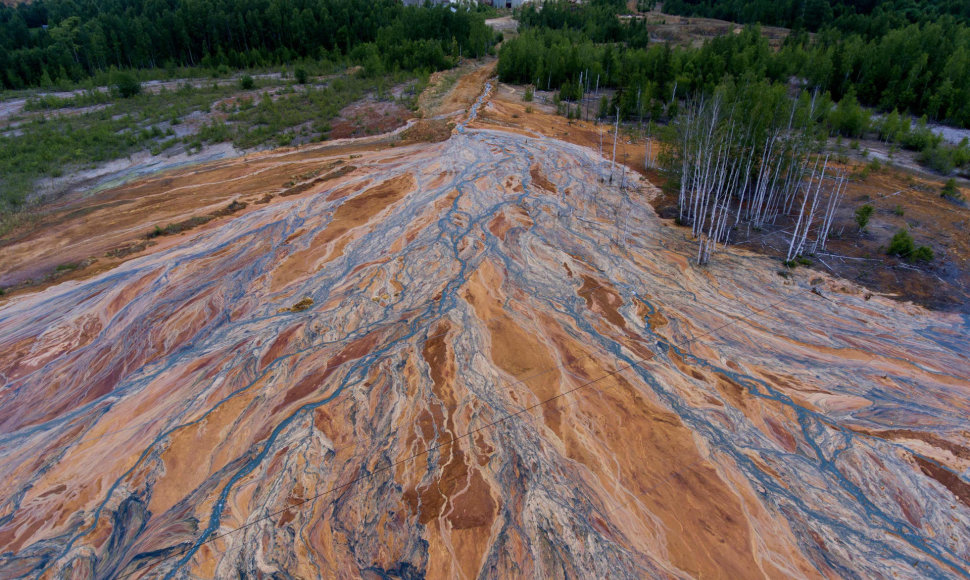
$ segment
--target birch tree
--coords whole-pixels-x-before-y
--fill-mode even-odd
[[[722,86],[713,95],[689,100],[674,124],[678,154],[671,167],[679,175],[678,221],[691,227],[692,236],[698,241],[697,262],[707,263],[718,248],[731,242],[732,233],[742,228],[758,231],[782,218],[795,220],[786,259],[790,260],[804,252],[824,249],[846,182],[845,174],[830,167],[829,159],[816,154],[820,147],[819,118],[822,112],[816,104],[815,95],[803,94],[796,99],[789,98],[784,87],[757,83],[741,86]]]

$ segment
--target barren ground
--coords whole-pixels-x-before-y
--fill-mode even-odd
[[[5,296],[0,304],[0,577],[227,577],[240,574],[303,577],[706,577],[737,578],[942,577],[970,574],[970,375],[968,318],[893,301],[820,271],[777,276],[777,261],[741,248],[726,249],[706,268],[693,265],[694,243],[647,204],[661,194],[647,179],[611,165],[598,151],[604,127],[569,121],[522,103],[510,87],[488,87],[489,69],[479,69],[440,91],[422,119],[397,134],[272,151],[158,175],[60,207],[51,220],[7,243],[0,275],[9,279],[89,256],[99,261]],[[620,141],[619,158],[634,168],[642,166],[642,145]]]

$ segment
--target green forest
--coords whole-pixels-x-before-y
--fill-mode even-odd
[[[154,154],[182,147],[189,153],[199,152],[205,144],[231,142],[238,148],[277,146],[328,138],[330,122],[346,106],[370,93],[384,101],[395,99],[386,92],[393,85],[410,84],[397,101],[412,109],[429,72],[454,67],[462,57],[480,57],[492,51],[497,36],[484,24],[486,9],[473,7],[453,11],[449,6],[405,6],[393,0],[36,0],[14,6],[0,5],[0,86],[10,98],[26,95],[25,114],[10,118],[9,130],[0,135],[0,233],[8,226],[11,212],[25,207],[40,177],[54,178],[147,149]],[[175,135],[184,118],[211,110],[214,103],[253,89],[267,94],[244,96],[222,111],[226,120]],[[142,81],[179,79],[177,89],[142,90]],[[74,91],[74,96],[38,96],[23,90],[35,87]],[[35,112],[62,108],[74,109],[55,122]]]
[[[0,7],[0,89],[16,91],[33,87],[88,88],[65,104],[54,97],[30,98],[25,111],[70,106],[109,105],[55,127],[41,118],[21,124],[20,134],[0,138],[5,157],[0,206],[20,206],[38,175],[55,175],[66,164],[88,164],[147,147],[172,146],[174,137],[153,135],[179,119],[166,108],[181,97],[171,94],[139,95],[139,80],[196,76],[228,77],[232,72],[296,66],[304,75],[330,73],[358,63],[361,77],[343,87],[307,87],[272,111],[269,102],[232,113],[233,129],[209,127],[186,142],[195,151],[201,142],[231,141],[242,147],[286,143],[297,137],[291,129],[315,114],[314,135],[326,136],[328,121],[347,100],[379,88],[383,77],[407,80],[456,65],[461,57],[479,57],[492,52],[497,37],[484,23],[490,7],[405,6],[397,0],[39,0]],[[646,20],[629,13],[626,0],[590,0],[580,5],[564,0],[548,0],[540,9],[530,4],[516,12],[521,33],[501,44],[498,72],[501,80],[555,91],[566,111],[578,112],[577,100],[586,95],[586,114],[612,115],[618,108],[623,120],[671,122],[685,101],[727,86],[763,83],[813,95],[819,102],[821,129],[850,140],[876,137],[899,148],[918,151],[918,161],[943,174],[970,166],[970,144],[947,145],[927,127],[932,121],[970,128],[970,3],[954,0],[896,0],[888,2],[845,0],[672,0],[663,9],[682,15],[720,17],[750,24],[738,34],[728,34],[694,46],[677,46],[652,40]],[[778,47],[763,36],[760,24],[790,26],[793,30]],[[195,96],[201,107],[229,90],[214,87]],[[611,98],[589,105],[589,94],[606,88]],[[93,141],[90,147],[76,148],[66,134]],[[117,87],[111,95],[96,89],[100,84]],[[639,9],[650,9],[654,3],[640,0]]]
[[[916,151],[915,160],[943,175],[970,168],[970,143],[949,144],[930,129],[930,121],[970,127],[970,36],[965,3],[938,1],[868,3],[817,0],[664,2],[664,10],[691,16],[714,17],[747,23],[744,28],[700,42],[662,43],[650,38],[651,27],[670,19],[690,25],[675,15],[654,13],[648,18],[629,12],[624,1],[594,0],[580,6],[564,0],[552,0],[538,10],[530,5],[519,11],[521,35],[502,44],[498,69],[500,79],[551,91],[561,113],[571,117],[620,117],[632,132],[644,127],[663,142],[657,162],[665,174],[665,191],[677,194],[677,223],[690,227],[698,244],[697,263],[705,263],[719,246],[768,227],[789,229],[782,254],[786,268],[807,262],[805,256],[824,250],[848,180],[861,179],[880,164],[875,160],[852,174],[837,162],[846,159],[843,138],[864,157],[868,156],[859,139],[877,139],[889,145],[889,158],[897,148]],[[932,262],[933,251],[899,235],[888,251],[911,261]],[[770,24],[792,28],[787,35],[761,28]],[[640,11],[652,8],[651,2],[638,2]],[[693,22],[701,32],[708,24]]]
[[[655,43],[647,46],[647,23],[634,18],[623,23],[615,16],[625,8],[614,0],[594,0],[580,9],[567,1],[547,2],[540,12],[530,5],[519,13],[525,33],[502,46],[500,72],[502,80],[535,84],[541,88],[564,89],[564,94],[572,95],[581,73],[607,87],[621,89],[621,113],[628,116],[639,92],[641,104],[657,97],[669,102],[675,85],[679,98],[699,91],[710,92],[726,77],[789,82],[826,92],[836,101],[851,94],[863,104],[888,113],[893,110],[963,127],[970,127],[970,29],[959,15],[950,14],[958,9],[969,10],[970,3],[925,2],[917,4],[925,9],[914,23],[908,16],[912,11],[886,12],[886,8],[870,15],[853,14],[867,32],[849,32],[834,25],[849,18],[832,10],[818,33],[792,32],[779,50],[773,50],[755,25],[739,35],[728,35],[713,39],[700,48],[673,48]],[[830,8],[844,5],[838,1],[824,3]],[[814,2],[790,0],[804,7]],[[759,2],[733,2],[754,7]],[[721,1],[712,5],[723,8]]]
[[[522,34],[502,44],[498,72],[502,81],[534,85],[541,90],[554,90],[564,112],[578,114],[577,100],[586,95],[585,111],[589,111],[588,94],[607,87],[613,97],[593,107],[593,113],[609,117],[618,109],[621,118],[667,122],[676,118],[679,105],[688,99],[711,94],[724,85],[748,85],[762,82],[785,87],[791,93],[807,92],[820,99],[821,122],[831,135],[856,140],[864,137],[879,138],[896,148],[917,151],[919,163],[944,174],[970,166],[970,143],[948,145],[927,126],[933,121],[970,128],[970,30],[958,16],[944,10],[956,5],[928,1],[916,22],[911,21],[912,11],[888,13],[899,26],[879,35],[844,32],[836,27],[835,10],[819,32],[793,31],[776,50],[765,38],[759,24],[749,24],[739,33],[716,37],[698,46],[675,46],[648,41],[649,35],[644,19],[619,17],[627,8],[615,0],[594,0],[580,7],[566,1],[553,0],[538,11],[530,5],[519,11]],[[856,17],[871,22],[887,17],[884,10]]]
[[[447,6],[407,7],[395,0],[37,0],[12,7],[0,4],[0,87],[12,90],[67,81],[75,82],[112,68],[165,69],[188,66],[246,68],[288,63],[299,58],[328,59],[349,56],[371,69],[398,70],[436,70],[452,66],[460,55],[476,57],[486,54],[494,38],[479,10],[451,10]]]
[[[970,20],[970,4],[963,0],[666,0],[663,4],[664,11],[670,14],[716,18],[741,23],[753,23],[814,31],[826,28],[835,28],[843,31],[864,34],[871,37],[882,36],[891,29],[900,28],[912,23],[932,22],[946,15],[965,22]]]

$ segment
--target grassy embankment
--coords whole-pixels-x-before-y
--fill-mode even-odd
[[[147,150],[156,155],[181,149],[191,153],[199,152],[205,144],[228,142],[241,149],[278,146],[327,139],[331,122],[344,107],[370,94],[381,100],[391,100],[390,86],[412,83],[397,100],[412,109],[428,77],[405,72],[372,78],[350,73],[332,66],[313,70],[307,84],[300,84],[288,74],[259,76],[249,82],[232,78],[204,79],[196,69],[196,78],[144,90],[127,99],[104,89],[89,87],[68,98],[35,93],[28,97],[21,113],[7,119],[6,127],[0,128],[0,235],[33,217],[32,195],[41,179],[54,178]],[[191,77],[192,70],[178,71]]]

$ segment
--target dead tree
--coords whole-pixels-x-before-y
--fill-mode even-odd
[[[817,115],[814,97],[793,100],[778,89],[763,99],[760,87],[736,89],[734,93],[720,91],[711,96],[689,100],[675,122],[677,159],[669,168],[679,174],[678,221],[690,226],[692,235],[698,242],[697,262],[707,263],[718,247],[729,243],[732,232],[743,225],[758,230],[776,222],[779,216],[790,216],[796,220],[787,255],[787,261],[809,249],[824,248],[844,189],[845,174],[830,178],[828,159],[813,154]],[[651,146],[648,139],[646,165],[651,163]]]

